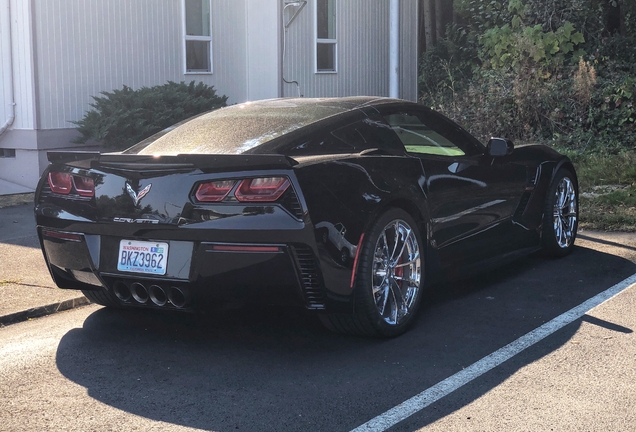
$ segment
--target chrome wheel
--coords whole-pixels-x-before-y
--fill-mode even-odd
[[[575,229],[577,221],[577,200],[576,191],[572,181],[567,177],[563,177],[556,188],[553,212],[553,229],[558,246],[565,249],[569,247],[572,243],[576,232]]]
[[[391,325],[398,325],[412,312],[412,308],[418,296],[421,284],[421,261],[419,243],[414,231],[404,220],[394,220],[385,226],[375,245],[372,269],[372,279],[373,297],[377,310],[384,321]]]

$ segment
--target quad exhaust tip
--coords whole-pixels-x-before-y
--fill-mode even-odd
[[[126,284],[120,281],[119,281],[115,283],[113,287],[113,291],[116,297],[121,301],[125,303],[130,301],[132,295],[130,290]]]
[[[153,303],[158,306],[165,306],[168,300],[168,297],[166,293],[163,288],[157,285],[151,285],[148,290],[149,297],[152,302]]]
[[[153,284],[147,287],[141,282],[134,282],[129,285],[122,281],[116,281],[113,286],[113,293],[122,303],[128,303],[133,299],[139,304],[145,305],[150,304],[160,307],[163,307],[171,305],[178,309],[185,308],[190,302],[191,297],[188,289],[183,287],[172,286],[165,288],[157,284]]]
[[[177,308],[182,308],[186,306],[189,302],[190,298],[188,291],[179,287],[171,286],[168,291],[168,298],[171,304]]]
[[[143,304],[147,303],[149,296],[148,291],[143,284],[139,283],[140,282],[136,282],[130,285],[130,289],[132,296],[138,303]]]

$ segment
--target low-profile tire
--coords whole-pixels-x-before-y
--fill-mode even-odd
[[[578,228],[578,187],[576,178],[570,170],[561,167],[556,174],[547,192],[543,216],[542,247],[544,252],[547,256],[558,257],[566,256],[573,250]]]
[[[327,328],[343,333],[376,337],[394,337],[402,334],[412,325],[420,306],[423,288],[423,271],[424,267],[422,239],[416,222],[405,210],[392,208],[380,215],[366,232],[359,256],[354,291],[355,310],[353,314],[331,314],[321,315],[320,319]]]
[[[117,308],[121,308],[121,306],[115,298],[108,292],[104,290],[82,290],[82,293],[92,302],[103,306]]]

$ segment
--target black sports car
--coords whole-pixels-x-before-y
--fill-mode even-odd
[[[39,238],[52,277],[60,288],[79,289],[91,300],[106,306],[189,310],[206,309],[238,297],[270,302],[291,300],[317,313],[326,326],[337,331],[376,336],[394,336],[404,332],[417,314],[424,288],[437,280],[463,277],[542,248],[549,254],[561,256],[571,252],[577,232],[577,179],[571,160],[548,147],[536,145],[514,148],[510,141],[493,137],[486,147],[451,120],[420,105],[396,99],[353,97],[334,99],[282,99],[245,103],[207,113],[176,125],[120,153],[49,152],[50,163],[37,187],[35,211]]]

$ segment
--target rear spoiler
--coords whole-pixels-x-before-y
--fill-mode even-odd
[[[204,154],[184,154],[164,156],[104,153],[80,151],[48,151],[47,156],[49,161],[54,164],[63,164],[81,169],[102,168],[136,171],[149,171],[177,169],[199,169],[205,172],[258,169],[288,169],[298,164],[293,158],[281,155],[246,155]]]

